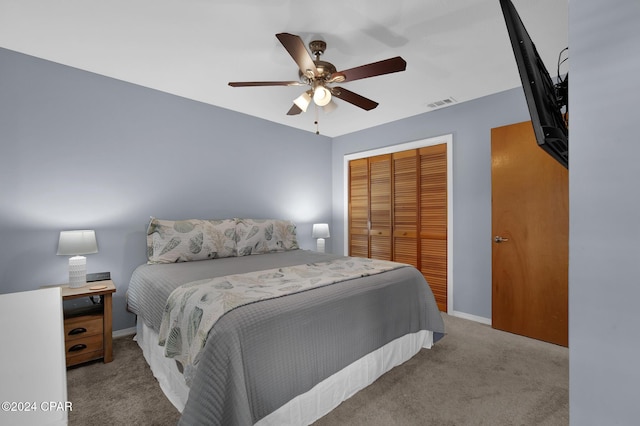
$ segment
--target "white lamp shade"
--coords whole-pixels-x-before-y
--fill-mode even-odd
[[[328,104],[323,107],[323,112],[326,114],[328,114],[334,111],[338,106],[332,99]]]
[[[300,108],[303,112],[306,112],[309,105],[311,101],[311,98],[308,92],[303,92],[299,97],[294,100],[294,104]]]
[[[329,227],[327,223],[318,223],[320,224],[315,224],[313,225],[312,236],[314,238],[329,238],[330,236]]]
[[[72,231],[60,231],[57,255],[72,255],[70,256],[98,253],[97,243],[94,230],[76,230]]]

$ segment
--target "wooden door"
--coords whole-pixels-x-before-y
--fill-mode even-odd
[[[369,174],[370,204],[369,253],[371,258],[385,260],[393,260],[392,243],[392,175],[391,154],[369,157]]]
[[[440,144],[419,149],[420,167],[420,270],[429,284],[435,297],[439,310],[446,312],[448,303],[447,298],[447,231],[447,220],[448,216],[447,207],[447,149],[446,144]]]
[[[408,263],[419,269],[419,247],[418,243],[419,209],[419,181],[418,150],[409,150],[392,154],[393,168],[393,260],[402,263]]]
[[[492,324],[494,328],[565,346],[568,340],[568,171],[537,146],[531,122],[516,124],[492,129]],[[496,242],[495,237],[503,238],[504,242]]]
[[[349,256],[369,258],[369,179],[368,162],[367,158],[349,161],[349,223]]]

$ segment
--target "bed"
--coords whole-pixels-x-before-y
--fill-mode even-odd
[[[444,334],[444,324],[430,289],[420,272],[408,265],[327,254],[300,249],[297,244],[294,224],[288,221],[244,219],[168,221],[151,218],[148,230],[148,264],[140,265],[133,273],[127,294],[128,308],[138,316],[136,339],[168,399],[182,412],[180,423],[187,425],[294,425],[309,424],[323,416],[359,390],[369,385],[385,372],[411,358],[423,347],[428,348]],[[225,306],[224,312],[212,314],[205,305]]]

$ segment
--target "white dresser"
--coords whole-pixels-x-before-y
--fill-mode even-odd
[[[3,406],[0,410],[0,425],[66,425],[68,421],[68,412],[73,408],[67,398],[67,391],[64,338],[62,300],[60,287],[0,295],[0,402]]]

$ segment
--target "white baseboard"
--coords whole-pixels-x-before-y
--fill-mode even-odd
[[[136,333],[136,327],[132,327],[124,329],[118,330],[112,332],[112,337],[114,338],[132,335]]]
[[[477,322],[491,326],[492,322],[490,318],[487,318],[474,315],[462,312],[457,311],[453,311],[451,315],[454,316],[465,319]]]

